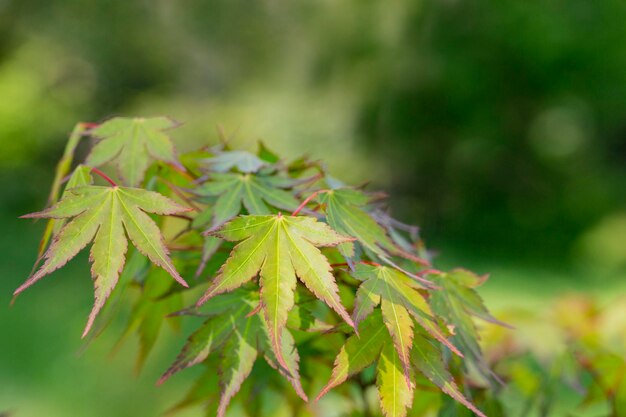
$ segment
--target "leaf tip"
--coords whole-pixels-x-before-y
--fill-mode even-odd
[[[316,402],[321,400],[332,388],[330,385],[326,385],[319,393],[316,397],[315,400]]]

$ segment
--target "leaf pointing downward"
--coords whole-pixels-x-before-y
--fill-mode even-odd
[[[169,199],[157,193],[139,189],[118,187],[83,186],[69,189],[62,200],[54,206],[44,211],[23,216],[25,218],[43,218],[70,219],[59,232],[45,254],[45,261],[41,268],[13,293],[17,295],[46,275],[63,266],[93,239],[93,244],[90,253],[95,290],[95,302],[82,337],[88,333],[95,319],[117,282],[124,265],[127,242],[124,230],[137,249],[155,264],[163,268],[182,285],[187,286],[172,264],[158,228],[146,212],[165,215],[181,213],[189,210]]]
[[[386,417],[405,417],[407,414],[407,409],[411,404],[413,397],[413,392],[410,381],[404,377],[401,363],[397,353],[390,344],[386,344],[383,348],[377,366],[377,383],[382,411]]]
[[[339,299],[337,286],[327,260],[316,246],[331,246],[351,240],[336,233],[325,224],[318,222],[314,218],[303,216],[279,216],[242,216],[224,225],[216,234],[224,239],[232,241],[243,241],[236,245],[207,291],[199,301],[198,306],[215,295],[232,290],[239,287],[250,280],[260,272],[261,303],[263,312],[268,324],[269,334],[277,360],[282,367],[289,369],[283,357],[281,345],[282,332],[287,322],[287,315],[294,305],[294,294],[297,276],[315,296],[323,301],[339,314],[350,326],[354,324]]]
[[[477,409],[460,391],[445,365],[440,351],[432,342],[422,335],[417,335],[414,341],[413,348],[411,354],[411,362],[419,371],[444,392],[476,414],[481,417],[486,417],[484,413]]]
[[[257,341],[257,329],[258,317],[254,317],[245,321],[241,329],[236,329],[226,343],[223,350],[223,357],[220,368],[222,375],[222,392],[217,415],[221,417],[225,415],[227,406],[232,398],[239,390],[244,380],[247,378],[251,371],[258,354]]]
[[[356,268],[354,276],[363,282],[357,291],[354,313],[354,319],[357,323],[372,312],[380,302],[383,320],[391,336],[405,374],[405,379],[409,380],[410,364],[410,354],[414,332],[412,317],[430,334],[457,354],[462,356],[456,347],[449,342],[433,320],[432,313],[424,298],[417,290],[418,283],[403,273],[392,268],[381,266],[374,266],[359,264]]]
[[[355,335],[350,336],[342,348],[335,361],[334,366],[330,380],[318,395],[317,401],[333,388],[341,384],[349,377],[361,371],[376,361],[378,358],[383,345],[390,338],[385,333],[385,329],[381,322],[380,312],[376,312],[363,321],[359,326],[359,336]]]
[[[381,409],[386,417],[405,417],[413,396],[412,381],[412,373],[409,379],[405,378],[404,371],[399,357],[383,324],[380,310],[376,310],[363,321],[359,327],[360,336],[354,335],[350,336],[341,349],[336,359],[330,380],[317,397],[318,400],[331,389],[341,384],[349,377],[361,371],[373,363],[377,361],[376,374]]]

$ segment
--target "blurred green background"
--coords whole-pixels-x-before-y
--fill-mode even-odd
[[[626,3],[622,0],[503,0],[496,2],[454,0],[378,1],[199,1],[0,0],[0,307],[0,408],[20,417],[157,416],[188,387],[185,378],[174,379],[165,390],[152,385],[180,345],[163,346],[150,359],[145,373],[132,376],[133,345],[126,346],[114,359],[106,359],[116,336],[112,331],[83,351],[79,335],[91,302],[91,284],[85,257],[31,289],[9,309],[10,293],[29,275],[42,225],[16,220],[18,215],[41,208],[68,133],[77,121],[98,121],[114,115],[168,115],[186,123],[176,134],[183,148],[216,142],[216,126],[220,124],[239,146],[252,149],[260,138],[272,149],[292,157],[303,153],[325,160],[338,178],[356,183],[367,181],[389,192],[394,214],[404,221],[419,224],[424,238],[443,266],[463,265],[493,276],[483,292],[491,306],[539,306],[547,299],[576,289],[608,300],[626,287],[626,257]]]

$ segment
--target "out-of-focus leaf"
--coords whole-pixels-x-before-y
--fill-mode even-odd
[[[163,269],[152,268],[147,275],[141,287],[141,293],[133,307],[124,333],[120,339],[118,346],[133,332],[137,332],[139,339],[139,352],[136,363],[136,372],[140,371],[157,340],[165,320],[174,328],[178,328],[178,318],[167,318],[170,314],[181,309],[183,305],[182,293],[176,292],[169,293],[174,281],[167,279],[167,274]]]
[[[144,175],[150,163],[151,159],[163,161],[181,167],[177,159],[174,147],[169,136],[163,131],[174,127],[178,124],[167,117],[139,118],[132,118],[116,117],[105,122],[90,131],[91,135],[100,139],[99,143],[92,149],[86,160],[86,165],[97,167],[113,160],[117,167],[120,176],[128,186],[138,186],[143,181]]]
[[[159,381],[159,385],[176,373],[184,369],[204,361],[213,352],[222,347],[239,322],[244,320],[246,314],[253,310],[250,304],[241,302],[231,305],[231,309],[221,316],[214,316],[210,318],[197,330],[189,337],[187,342],[174,362],[166,372],[162,376]]]
[[[217,197],[215,204],[211,207],[212,213],[212,227],[216,227],[233,218],[241,212],[243,204],[249,214],[258,215],[272,214],[268,204],[275,208],[292,211],[298,207],[299,203],[290,193],[284,190],[293,186],[294,182],[273,176],[260,176],[248,174],[222,173],[213,173],[208,181],[199,186],[194,192],[202,197]]]
[[[217,406],[219,398],[219,373],[214,370],[215,364],[207,364],[207,368],[198,379],[197,378],[192,387],[183,399],[169,409],[165,414],[169,416],[172,416],[184,409],[200,403],[208,404],[207,415],[215,415],[217,412]]]
[[[385,260],[391,255],[401,255],[421,264],[428,264],[415,255],[405,251],[393,243],[383,228],[363,208],[369,201],[369,197],[360,191],[348,188],[340,188],[321,193],[318,198],[319,202],[325,205],[325,212],[329,225],[338,232],[355,238],[369,257],[373,259],[377,258]],[[339,246],[340,251],[347,258],[353,258],[355,254],[354,243],[346,243]]]
[[[431,291],[430,303],[435,314],[444,319],[447,324],[453,327],[453,341],[460,349],[468,360],[480,371],[483,376],[489,379],[494,376],[484,360],[479,343],[479,334],[471,316],[478,317],[496,323],[501,323],[492,317],[485,307],[479,295],[473,288],[477,283],[477,279],[471,279],[472,274],[464,270],[455,270],[450,273],[434,274],[430,277],[442,290]]]
[[[335,361],[334,366],[330,380],[318,395],[317,400],[318,400],[333,388],[345,382],[347,378],[361,371],[376,361],[385,342],[389,342],[389,337],[386,333],[386,329],[382,324],[381,312],[377,311],[364,320],[359,324],[359,335],[353,335],[349,337],[341,349]]]
[[[259,158],[264,161],[271,163],[269,164],[274,164],[280,160],[280,157],[275,153],[266,147],[264,143],[260,140],[258,143],[258,151],[257,153]]]
[[[375,306],[381,303],[382,317],[391,336],[405,371],[405,375],[408,381],[410,354],[413,337],[413,318],[430,334],[457,354],[462,356],[456,347],[450,343],[435,322],[430,307],[418,290],[419,284],[410,277],[395,269],[383,266],[375,266],[358,264],[353,275],[362,282],[357,292],[353,316],[356,323],[371,313]]]
[[[285,362],[285,366],[280,365],[276,358],[273,345],[270,341],[267,323],[259,314],[247,317],[258,301],[254,301],[250,293],[239,292],[240,299],[238,303],[229,302],[230,308],[223,313],[208,320],[192,335],[172,366],[164,374],[158,383],[163,382],[175,373],[185,368],[209,359],[212,353],[221,352],[218,359],[221,391],[217,415],[223,417],[231,400],[238,392],[242,384],[249,375],[258,356],[262,353],[266,361],[291,383],[299,396],[304,400],[308,400],[302,388],[299,373],[299,357],[292,335],[284,328],[281,340],[281,352]],[[192,400],[183,400],[184,406]],[[194,398],[193,391],[187,397]]]
[[[236,328],[224,346],[222,360],[220,365],[222,390],[217,415],[219,417],[223,417],[226,412],[226,409],[232,397],[238,392],[241,385],[250,373],[258,354],[257,343],[257,334],[261,325],[260,321],[257,317],[253,317],[243,322],[240,328]]]
[[[335,326],[331,324],[323,321],[315,316],[313,312],[310,311],[304,306],[296,304],[289,313],[287,322],[287,326],[296,330],[311,332],[322,332],[330,330]]]
[[[486,417],[477,407],[464,397],[457,386],[445,365],[440,351],[436,345],[435,345],[423,335],[418,334],[413,341],[413,346],[411,352],[411,364],[444,392],[479,416]]]
[[[260,169],[269,165],[266,161],[251,153],[246,151],[224,151],[213,157],[205,159],[204,161],[209,167],[211,171],[224,173],[229,171],[234,168],[243,173],[257,173]]]

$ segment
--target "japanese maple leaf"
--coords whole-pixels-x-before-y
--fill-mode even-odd
[[[63,266],[91,241],[93,241],[90,253],[95,290],[95,301],[82,337],[88,333],[95,319],[117,282],[124,265],[127,246],[127,235],[138,250],[156,265],[164,269],[183,286],[188,286],[175,269],[169,256],[158,227],[146,213],[170,215],[190,210],[157,193],[135,188],[93,186],[89,185],[72,188],[66,192],[63,199],[49,209],[23,216],[25,218],[43,218],[70,219],[58,233],[44,255],[45,260],[42,266],[23,284],[13,293],[17,295],[46,275]]]
[[[392,241],[382,226],[368,213],[362,208],[370,202],[370,197],[358,190],[347,188],[339,188],[319,194],[319,201],[324,204],[327,220],[331,227],[338,232],[355,238],[370,258],[378,257],[383,260],[388,260],[389,255],[399,255],[421,264],[428,265],[426,261],[402,249]],[[353,258],[355,254],[354,243],[348,243],[338,246],[345,258]]]
[[[479,343],[479,334],[473,319],[475,317],[507,327],[508,325],[497,320],[489,313],[481,298],[475,289],[487,279],[464,269],[456,269],[448,273],[433,274],[430,278],[441,287],[442,291],[433,291],[430,300],[433,309],[446,323],[454,328],[453,340],[466,354],[468,358],[485,377],[489,378],[494,376],[484,361]]]
[[[354,375],[376,362],[376,383],[379,393],[381,410],[386,417],[405,417],[413,399],[414,371],[421,373],[444,392],[464,405],[478,416],[485,417],[485,415],[463,396],[446,367],[440,348],[424,331],[418,331],[410,346],[410,360],[411,372],[408,380],[403,370],[400,357],[397,352],[384,324],[381,312],[377,310],[366,318],[359,326],[359,333],[348,338],[336,358],[330,380],[318,395],[317,401],[333,388],[338,386]]]
[[[266,167],[270,164],[252,153],[245,151],[224,151],[211,158],[208,158],[203,160],[209,167],[211,171],[224,173],[229,171],[234,168],[243,173],[253,173],[257,172],[262,168]]]
[[[304,401],[308,400],[300,382],[299,369],[299,356],[292,336],[286,328],[282,330],[281,351],[286,363],[285,367],[279,366],[269,339],[269,327],[264,317],[257,315],[249,316],[258,303],[258,293],[254,303],[247,294],[234,300],[223,296],[214,298],[208,302],[217,301],[207,310],[202,310],[210,315],[201,327],[191,335],[174,363],[159,380],[159,384],[181,370],[204,361],[216,352],[220,354],[218,366],[220,383],[222,388],[217,413],[219,417],[223,417],[230,401],[250,374],[258,357],[263,356],[266,362],[275,369],[292,384],[296,392]]]
[[[100,139],[99,143],[92,149],[85,162],[87,166],[96,167],[111,161],[116,165],[120,176],[128,186],[136,186],[142,183],[145,172],[149,166],[151,159],[160,160],[181,167],[176,157],[174,147],[169,137],[162,131],[175,127],[177,122],[165,117],[143,118],[128,118],[116,117],[105,122],[90,131],[93,136]]]
[[[377,305],[381,305],[382,317],[391,337],[404,369],[406,379],[408,380],[410,371],[410,353],[414,334],[413,319],[430,334],[461,357],[463,355],[449,342],[436,323],[429,305],[419,291],[418,283],[400,271],[389,267],[358,264],[354,272],[354,277],[363,281],[357,290],[353,315],[354,322],[357,324],[371,313]]]
[[[338,234],[325,224],[306,216],[283,216],[279,214],[264,216],[241,216],[224,225],[215,234],[229,241],[241,241],[235,247],[206,292],[198,302],[198,306],[216,295],[239,287],[259,274],[261,308],[268,323],[270,339],[279,363],[286,368],[280,343],[288,317],[288,313],[294,305],[294,295],[297,276],[313,294],[338,313],[349,325],[353,326],[353,322],[342,304],[338,295],[338,289],[328,261],[317,247],[338,245],[351,239]]]
[[[287,179],[274,176],[259,176],[251,174],[219,173],[213,173],[208,181],[197,188],[196,192],[199,196],[210,197],[219,197],[212,208],[213,212],[212,227],[216,227],[233,218],[239,214],[243,204],[250,215],[272,214],[267,204],[277,208],[292,211],[298,207],[299,203],[290,193],[283,190],[292,186],[293,182]]]

